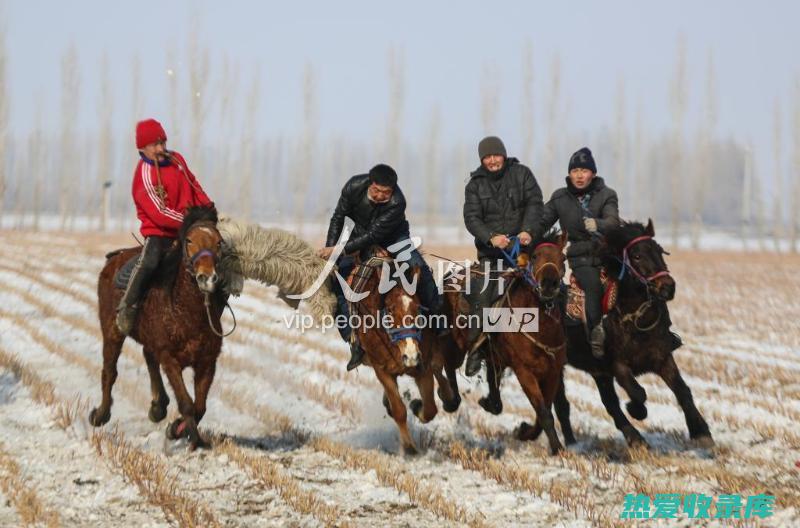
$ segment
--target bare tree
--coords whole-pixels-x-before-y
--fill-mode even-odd
[[[774,169],[774,177],[773,190],[774,194],[773,205],[773,239],[775,246],[775,251],[780,252],[781,241],[785,235],[782,203],[783,204],[784,195],[788,190],[784,182],[783,172],[782,131],[782,114],[780,102],[777,98],[774,105],[773,122],[773,151],[775,168]]]
[[[0,224],[1,226],[4,210],[4,205],[7,182],[6,183],[7,145],[8,138],[7,134],[9,115],[9,100],[6,59],[5,24],[0,21]]]
[[[315,72],[311,63],[307,63],[304,70],[303,79],[303,130],[298,150],[296,154],[297,162],[292,164],[296,168],[294,181],[295,185],[294,215],[296,225],[301,228],[304,217],[304,207],[306,200],[313,167],[314,156],[316,152],[317,109]]]
[[[793,181],[792,187],[789,191],[791,195],[791,205],[789,209],[789,232],[790,248],[792,253],[798,253],[798,231],[800,227],[800,77],[795,79],[794,100],[794,105],[792,115],[793,148],[792,163],[790,171],[790,181]]]
[[[256,139],[256,123],[260,97],[260,76],[258,72],[258,68],[254,68],[254,74],[250,90],[246,97],[246,108],[243,135],[241,143],[240,168],[241,169],[240,202],[243,217],[248,220],[252,218],[254,162],[254,147]]]
[[[706,80],[706,87],[702,120],[700,124],[698,147],[695,166],[697,170],[695,174],[692,197],[692,225],[691,236],[693,249],[699,249],[700,239],[703,223],[703,212],[706,205],[706,198],[711,180],[712,164],[712,151],[717,119],[717,99],[713,55],[710,49],[707,57]]]
[[[523,140],[522,145],[522,154],[524,162],[533,166],[535,161],[533,159],[535,147],[534,138],[535,111],[534,102],[534,73],[533,50],[532,44],[528,42],[525,47],[522,72],[523,78],[523,85],[521,105],[521,124]]]
[[[401,139],[402,131],[402,119],[404,114],[405,98],[405,60],[403,51],[392,48],[388,51],[389,99],[389,111],[387,125],[385,150],[387,162],[396,165],[400,160]]]
[[[646,210],[652,217],[652,209],[653,203],[649,192],[645,193],[643,189],[649,189],[651,186],[641,184],[651,176],[645,173],[645,148],[646,142],[644,136],[644,129],[642,119],[642,104],[640,99],[636,107],[633,141],[633,172],[631,180],[631,198],[630,202],[631,214],[632,218],[641,218]]]
[[[36,96],[36,115],[34,128],[29,137],[28,146],[28,150],[30,157],[30,177],[33,182],[32,204],[33,212],[33,229],[37,231],[41,228],[40,220],[42,208],[43,169],[46,165],[46,157],[48,153],[44,145],[42,129],[42,97],[39,92]]]
[[[680,35],[678,42],[676,64],[670,91],[670,107],[672,115],[672,147],[671,196],[671,230],[673,246],[678,247],[678,236],[681,211],[680,207],[682,202],[678,197],[681,196],[684,165],[683,129],[688,101],[687,80],[686,49],[685,35]]]
[[[483,129],[485,134],[494,134],[497,119],[499,96],[500,74],[496,64],[492,63],[484,65],[481,81],[481,116]]]
[[[207,91],[210,69],[209,51],[206,47],[201,48],[197,37],[198,31],[194,30],[190,32],[189,44],[190,104],[190,154],[196,172],[201,178],[204,174],[204,157],[201,148],[202,134],[209,111],[211,98]]]
[[[564,131],[559,129],[559,108],[561,104],[561,63],[560,56],[556,53],[553,57],[550,69],[550,84],[544,105],[545,113],[545,122],[547,129],[547,136],[543,152],[541,165],[544,176],[539,181],[544,196],[548,197],[554,188],[554,174],[561,174],[561,172],[554,172],[554,163],[556,154],[557,138]]]
[[[71,209],[76,202],[76,183],[80,180],[75,161],[75,136],[77,132],[76,122],[78,117],[80,85],[80,80],[77,51],[73,42],[68,48],[62,57],[61,66],[62,89],[61,98],[61,129],[59,178],[59,209],[61,229],[67,229],[68,220],[71,227],[74,222]]]
[[[626,103],[624,79],[620,76],[617,83],[617,91],[615,109],[615,121],[613,137],[613,156],[614,160],[615,176],[617,183],[615,186],[618,190],[620,194],[620,203],[627,205],[629,202],[628,183],[627,179],[628,167],[628,136],[626,118]]]
[[[239,128],[236,118],[236,107],[239,79],[239,68],[237,64],[233,64],[226,55],[223,60],[222,72],[216,93],[220,94],[219,105],[219,130],[223,137],[231,138],[234,134],[235,129]],[[206,178],[210,179],[210,188],[215,194],[216,199],[227,207],[231,207],[230,198],[240,201],[251,198],[249,191],[245,192],[244,185],[238,186],[230,179],[238,172],[234,170],[230,148],[222,148],[217,154],[214,167]],[[230,196],[221,194],[236,187],[240,188],[238,192]],[[244,118],[246,127],[255,116],[245,114]],[[243,139],[241,155],[245,154],[244,137]],[[246,147],[252,151],[252,143]],[[251,136],[248,141],[255,141]]]
[[[106,231],[109,209],[109,193],[111,184],[112,162],[113,153],[112,134],[113,100],[111,91],[110,68],[107,53],[103,53],[100,63],[100,71],[101,85],[99,103],[97,110],[99,118],[99,129],[97,167],[97,188],[100,192],[98,216],[99,220],[99,230]]]
[[[434,228],[438,223],[436,218],[441,201],[439,181],[441,177],[439,157],[441,138],[441,113],[438,105],[436,105],[431,112],[430,122],[428,127],[429,131],[424,154],[425,166],[423,172],[425,174],[426,194],[426,223],[428,230],[428,238],[435,238]]]

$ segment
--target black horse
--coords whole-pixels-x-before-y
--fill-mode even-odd
[[[647,445],[642,436],[623,413],[614,386],[615,378],[631,398],[626,407],[631,416],[639,420],[645,419],[647,414],[645,389],[635,380],[636,376],[650,372],[658,374],[673,392],[684,413],[690,437],[701,447],[712,447],[714,443],[707,423],[696,407],[690,390],[681,375],[672,353],[681,345],[680,338],[669,330],[671,325],[667,303],[674,298],[676,286],[674,278],[670,275],[663,257],[666,252],[656,241],[652,219],[646,226],[635,222],[628,222],[606,233],[601,257],[609,277],[619,277],[618,300],[606,319],[606,354],[600,359],[594,358],[583,325],[566,325],[568,364],[590,374],[597,385],[603,404],[629,445]],[[567,445],[576,442],[570,423],[570,408],[563,385],[556,394],[554,406]],[[502,407],[497,389],[490,382],[490,394],[487,402],[490,412],[498,412]],[[538,425],[524,435],[529,439],[537,437],[542,431]]]

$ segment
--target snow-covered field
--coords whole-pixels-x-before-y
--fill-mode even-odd
[[[337,334],[286,330],[284,317],[289,311],[271,291],[249,282],[244,295],[232,301],[240,326],[225,343],[202,428],[215,447],[190,453],[183,443],[166,442],[163,424],[148,421],[149,386],[146,368],[137,345],[127,344],[120,360],[111,423],[95,431],[85,418],[100,396],[101,341],[96,313],[96,278],[106,251],[132,242],[129,236],[0,231],[3,253],[0,268],[0,527],[32,524],[55,526],[372,526],[578,526],[630,524],[619,519],[627,493],[771,494],[778,497],[774,515],[759,523],[768,526],[800,526],[800,374],[800,257],[784,255],[676,252],[668,261],[678,282],[678,294],[672,305],[673,322],[686,344],[675,356],[718,445],[712,450],[697,449],[688,441],[683,417],[666,385],[651,375],[640,378],[649,395],[649,420],[636,423],[652,447],[649,452],[629,451],[603,408],[590,377],[567,367],[567,389],[579,443],[558,457],[548,456],[545,439],[525,444],[513,439],[513,427],[534,415],[514,377],[504,379],[505,412],[499,418],[484,413],[475,402],[483,390],[461,377],[465,400],[455,415],[440,414],[427,426],[410,419],[412,431],[424,454],[413,458],[400,456],[396,427],[383,410],[380,387],[369,367],[346,373],[347,348]],[[436,248],[436,253],[464,257],[471,251]],[[400,389],[409,397],[416,391],[406,380]],[[691,525],[685,517],[669,525]]]

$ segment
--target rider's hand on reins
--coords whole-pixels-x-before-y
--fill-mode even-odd
[[[511,241],[506,235],[502,234],[496,234],[490,238],[490,242],[493,247],[501,249],[506,249],[511,242]]]

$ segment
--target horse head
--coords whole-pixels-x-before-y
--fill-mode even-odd
[[[184,263],[188,271],[194,278],[201,292],[208,294],[213,293],[220,277],[218,270],[218,264],[221,254],[222,238],[216,226],[217,222],[217,213],[215,207],[191,207],[186,213],[179,235]]]
[[[393,281],[393,285],[382,295],[382,321],[384,329],[389,336],[392,344],[397,346],[402,364],[408,368],[416,367],[420,364],[422,334],[416,324],[417,318],[420,314],[420,302],[416,290],[419,285],[421,271],[419,266],[415,266],[388,258],[388,253],[377,253],[385,258],[380,270],[381,275],[389,273],[388,277],[384,277],[379,281],[386,284],[388,280]]]
[[[545,302],[553,301],[559,294],[565,271],[565,261],[564,248],[567,242],[567,232],[560,232],[556,229],[552,229],[532,244],[530,254],[532,258],[531,272],[539,299]]]
[[[622,278],[628,273],[639,282],[644,285],[648,293],[664,301],[668,301],[674,298],[676,287],[676,282],[670,274],[663,256],[668,253],[656,242],[653,223],[650,218],[646,226],[636,222],[624,222],[617,228],[611,229],[606,235],[607,254],[605,258],[607,269],[618,272],[618,277]]]

